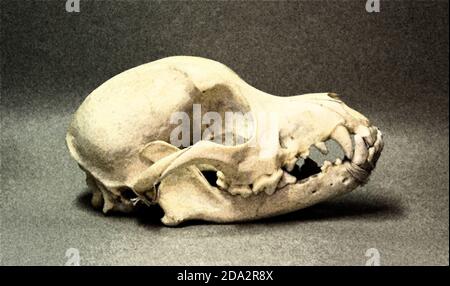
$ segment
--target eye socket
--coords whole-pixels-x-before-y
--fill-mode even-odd
[[[127,187],[124,187],[119,189],[119,190],[121,193],[121,194],[125,199],[130,200],[136,198],[137,198],[137,196],[132,189]]]

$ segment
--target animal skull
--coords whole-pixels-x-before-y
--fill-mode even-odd
[[[92,205],[102,209],[105,214],[110,211],[131,212],[140,204],[159,204],[165,213],[162,222],[167,225],[176,225],[184,221],[196,219],[218,222],[227,222],[252,220],[291,212],[348,192],[365,183],[373,170],[383,148],[382,133],[362,115],[344,104],[335,94],[325,93],[285,97],[273,96],[251,87],[225,66],[217,62],[203,58],[179,56],[166,58],[130,69],[108,80],[89,95],[76,112],[68,130],[66,141],[71,154],[85,173],[87,184],[93,192]],[[193,104],[200,104],[203,117],[213,110],[222,116],[229,111],[250,113],[254,123],[251,128],[240,120],[232,130],[233,138],[247,137],[245,141],[229,145],[219,144],[213,139],[222,138],[225,134],[213,134],[210,140],[201,140],[190,137],[191,146],[179,149],[170,142],[174,126],[170,120],[174,113],[182,112],[194,120]],[[320,168],[308,158],[310,148],[315,147],[323,153],[327,152],[325,142],[331,139],[338,142],[346,157],[333,162],[325,161]],[[302,157],[306,163],[321,171],[300,180],[294,175],[305,171],[295,163]],[[270,112],[271,116],[256,116]],[[208,127],[202,126],[202,135]],[[214,181],[207,177],[213,173]]]

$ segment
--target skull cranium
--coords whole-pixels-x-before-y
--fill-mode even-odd
[[[383,148],[382,133],[362,115],[344,104],[335,94],[325,93],[285,97],[277,97],[255,89],[246,83],[227,67],[217,62],[203,58],[178,56],[166,58],[128,70],[112,78],[92,92],[78,109],[70,125],[66,139],[71,154],[87,175],[87,184],[93,190],[92,204],[105,212],[114,211],[130,212],[140,203],[159,203],[165,214],[161,221],[167,225],[175,225],[187,220],[198,219],[219,222],[226,222],[250,220],[291,212],[348,192],[365,183],[374,167]],[[178,148],[172,144],[171,137],[174,127],[170,120],[174,113],[183,112],[192,121],[194,104],[200,104],[202,116],[214,111],[221,116],[230,111],[250,114],[254,123],[251,128],[239,121],[231,132],[234,138],[246,137],[246,141],[228,145],[220,144],[213,140],[196,139],[189,135],[190,147]],[[333,139],[343,148],[345,158],[334,163],[326,161],[316,173],[298,180],[294,173],[299,170],[296,164],[300,157],[308,161],[309,149],[314,146],[323,153],[327,153],[325,141]],[[212,139],[222,138],[225,134],[214,134]],[[271,117],[256,116],[270,112]],[[213,181],[206,174],[213,174]],[[207,129],[204,125],[201,134]]]

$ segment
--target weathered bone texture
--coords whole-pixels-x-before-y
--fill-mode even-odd
[[[123,72],[104,83],[89,95],[76,112],[68,130],[66,141],[71,154],[87,176],[87,184],[93,190],[92,204],[106,213],[110,211],[130,212],[140,205],[159,204],[165,213],[162,222],[167,225],[176,225],[187,220],[204,220],[218,222],[230,222],[252,220],[291,212],[348,192],[365,183],[374,167],[383,148],[382,133],[362,115],[344,104],[334,93],[323,93],[286,97],[273,96],[251,87],[223,64],[203,58],[179,56],[161,59]],[[255,127],[249,139],[231,146],[204,140],[193,142],[191,147],[180,149],[170,144],[170,134],[175,126],[169,122],[173,112],[185,112],[192,116],[193,104],[201,104],[202,112],[216,111],[223,116],[226,111],[248,112],[255,117]],[[319,173],[299,180],[293,174],[298,158],[308,158],[310,148],[315,147],[323,153],[327,153],[326,140],[335,140],[343,149],[345,157],[334,162],[325,161]],[[273,120],[262,119],[256,114],[273,113],[278,124],[274,131]],[[233,129],[234,136],[245,136],[248,128],[243,125]],[[205,171],[216,173],[217,181],[210,184],[205,176]],[[276,135],[267,139],[264,135],[268,132]]]

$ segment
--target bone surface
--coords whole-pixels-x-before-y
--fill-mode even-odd
[[[167,225],[176,225],[188,220],[204,220],[222,223],[253,220],[291,212],[349,192],[367,182],[384,146],[381,132],[363,115],[347,106],[335,93],[318,93],[284,97],[270,95],[249,85],[225,65],[212,60],[196,57],[178,56],[161,59],[126,71],[110,79],[93,91],[77,110],[69,127],[66,140],[70,153],[87,176],[87,184],[93,193],[92,204],[104,212],[131,212],[137,208],[157,204],[164,210],[164,217],[160,220]],[[309,158],[310,148],[317,148],[323,155],[331,153],[326,143],[333,139],[342,149],[345,157],[325,161],[321,165]],[[190,124],[182,138],[172,136],[179,123],[174,123],[174,114],[183,114]],[[232,128],[222,133],[212,132],[212,126],[222,127],[233,121]],[[250,120],[238,119],[227,121],[228,114],[248,114]],[[196,127],[199,131],[200,137],[193,133]],[[298,163],[300,158],[304,158],[303,166]]]

